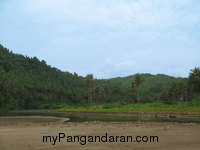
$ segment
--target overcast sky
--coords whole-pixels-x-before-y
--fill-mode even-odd
[[[14,52],[32,57],[37,56],[40,60],[44,59],[49,65],[59,68],[63,71],[76,72],[80,75],[84,76],[89,73],[93,73],[96,78],[107,78],[121,76],[125,76],[137,73],[150,73],[154,74],[161,73],[178,77],[179,76],[184,77],[188,76],[190,69],[200,65],[200,0],[0,0],[0,43]]]

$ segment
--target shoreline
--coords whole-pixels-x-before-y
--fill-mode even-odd
[[[48,116],[1,116],[0,119],[0,125],[7,124],[17,124],[32,123],[57,123],[55,122],[59,123],[63,123],[68,121],[71,119],[67,118],[56,117]]]
[[[173,113],[168,112],[170,113],[162,112],[164,113],[150,112],[108,112],[92,111],[65,111],[55,110],[51,110],[51,112],[59,112],[71,114],[79,114],[88,115],[86,114],[93,115],[104,115],[108,116],[106,115],[115,116],[117,115],[122,116],[141,116],[152,117],[150,116],[155,117],[170,117],[168,118],[175,116],[178,118],[193,118],[200,117],[200,113],[177,113],[173,112]]]

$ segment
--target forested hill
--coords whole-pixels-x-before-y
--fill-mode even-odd
[[[39,61],[36,57],[30,58],[22,55],[14,54],[7,49],[0,45],[0,107],[5,107],[24,108],[28,109],[29,108],[33,108],[37,107],[40,103],[57,102],[75,103],[79,102],[85,98],[83,97],[87,94],[84,78],[79,76],[76,74],[72,74],[68,72],[63,72],[56,68],[54,68],[46,64],[45,60]]]
[[[135,80],[136,75],[120,78],[116,78],[101,80],[94,80],[93,75],[85,77],[79,76],[75,73],[64,72],[56,68],[47,65],[44,60],[40,61],[35,57],[32,58],[17,54],[13,54],[12,52],[0,45],[0,108],[7,109],[28,109],[41,108],[41,104],[58,103],[76,104],[101,103],[107,103],[119,101],[122,102],[137,102],[137,96],[140,96],[140,102],[149,102],[158,100],[162,100],[167,102],[172,99],[180,100],[180,99],[188,100],[186,79],[182,78],[176,78],[160,74],[156,75],[146,74],[141,74],[142,82],[138,88],[132,86],[132,80]]]
[[[177,78],[163,74],[151,75],[153,74],[143,73],[145,74],[140,74],[141,76],[144,80],[143,87],[148,88],[148,89],[151,88],[155,87],[155,85],[160,85],[158,86],[162,85],[162,84],[167,86],[168,85],[174,82],[177,82],[182,81],[187,78],[180,78],[182,77]],[[105,78],[105,81],[108,81],[110,83],[117,83],[117,82],[121,84],[124,87],[129,87],[131,82],[131,80],[135,78],[135,75],[129,75],[131,76],[124,77],[120,77],[108,79],[106,80]]]
[[[143,101],[151,101],[163,99],[164,94],[170,89],[173,89],[178,88],[181,86],[186,86],[187,78],[180,78],[182,77],[177,78],[170,76],[162,74],[153,75],[151,74],[145,73],[147,74],[140,74],[143,81],[139,88],[140,92],[141,98]],[[111,84],[119,84],[124,88],[131,88],[131,81],[134,80],[136,75],[133,75],[125,77],[120,77],[109,79],[103,80]]]

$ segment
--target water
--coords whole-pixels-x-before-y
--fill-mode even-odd
[[[138,121],[157,122],[170,122],[189,123],[200,123],[200,116],[178,116],[174,118],[169,118],[168,115],[147,115],[139,114],[141,115],[135,114],[110,114],[90,113],[79,113],[59,112],[55,112],[48,110],[22,110],[20,111],[1,111],[0,113],[0,117],[3,116],[51,116],[56,117],[69,118],[71,122],[78,122],[93,121],[97,121],[116,122],[121,122],[130,121],[130,122],[134,121]]]

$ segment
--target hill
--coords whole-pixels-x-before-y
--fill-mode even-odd
[[[136,75],[130,75],[132,76],[114,78],[110,79],[92,80],[92,85],[90,90],[87,85],[86,78],[74,73],[64,72],[56,68],[46,64],[45,60],[40,60],[36,57],[32,58],[18,54],[14,54],[9,50],[0,45],[0,109],[23,109],[48,108],[43,105],[54,104],[59,104],[88,105],[88,97],[90,94],[92,103],[100,103],[123,102],[135,103],[137,100],[136,96],[139,89],[140,102],[145,103],[143,102],[162,101],[167,102],[171,100],[188,100],[192,99],[188,95],[187,82],[187,78],[177,78],[162,74],[153,75],[149,74],[142,74],[140,75],[143,81],[138,90],[132,87],[131,86],[131,81],[135,79]]]
[[[0,107],[8,108],[19,108],[19,109],[23,108],[27,109],[32,108],[36,108],[42,103],[54,102],[55,103],[76,103],[81,101],[85,99],[84,96],[87,95],[85,82],[83,77],[77,75],[76,73],[72,74],[68,72],[63,72],[56,68],[50,66],[46,64],[44,60],[40,61],[35,57],[31,58],[21,55],[17,54],[13,54],[12,52],[0,45]]]
[[[162,95],[163,94],[174,85],[183,84],[187,82],[187,78],[182,78],[180,77],[178,78],[162,74],[153,75],[151,74],[145,73],[147,74],[140,74],[142,79],[143,79],[143,82],[139,88],[141,96],[141,98],[143,101],[147,101],[162,100],[160,99]],[[134,80],[136,75],[130,75],[132,76],[123,77],[119,77],[110,79],[102,80],[112,84],[118,84],[122,86],[124,88],[131,88],[131,81]]]

